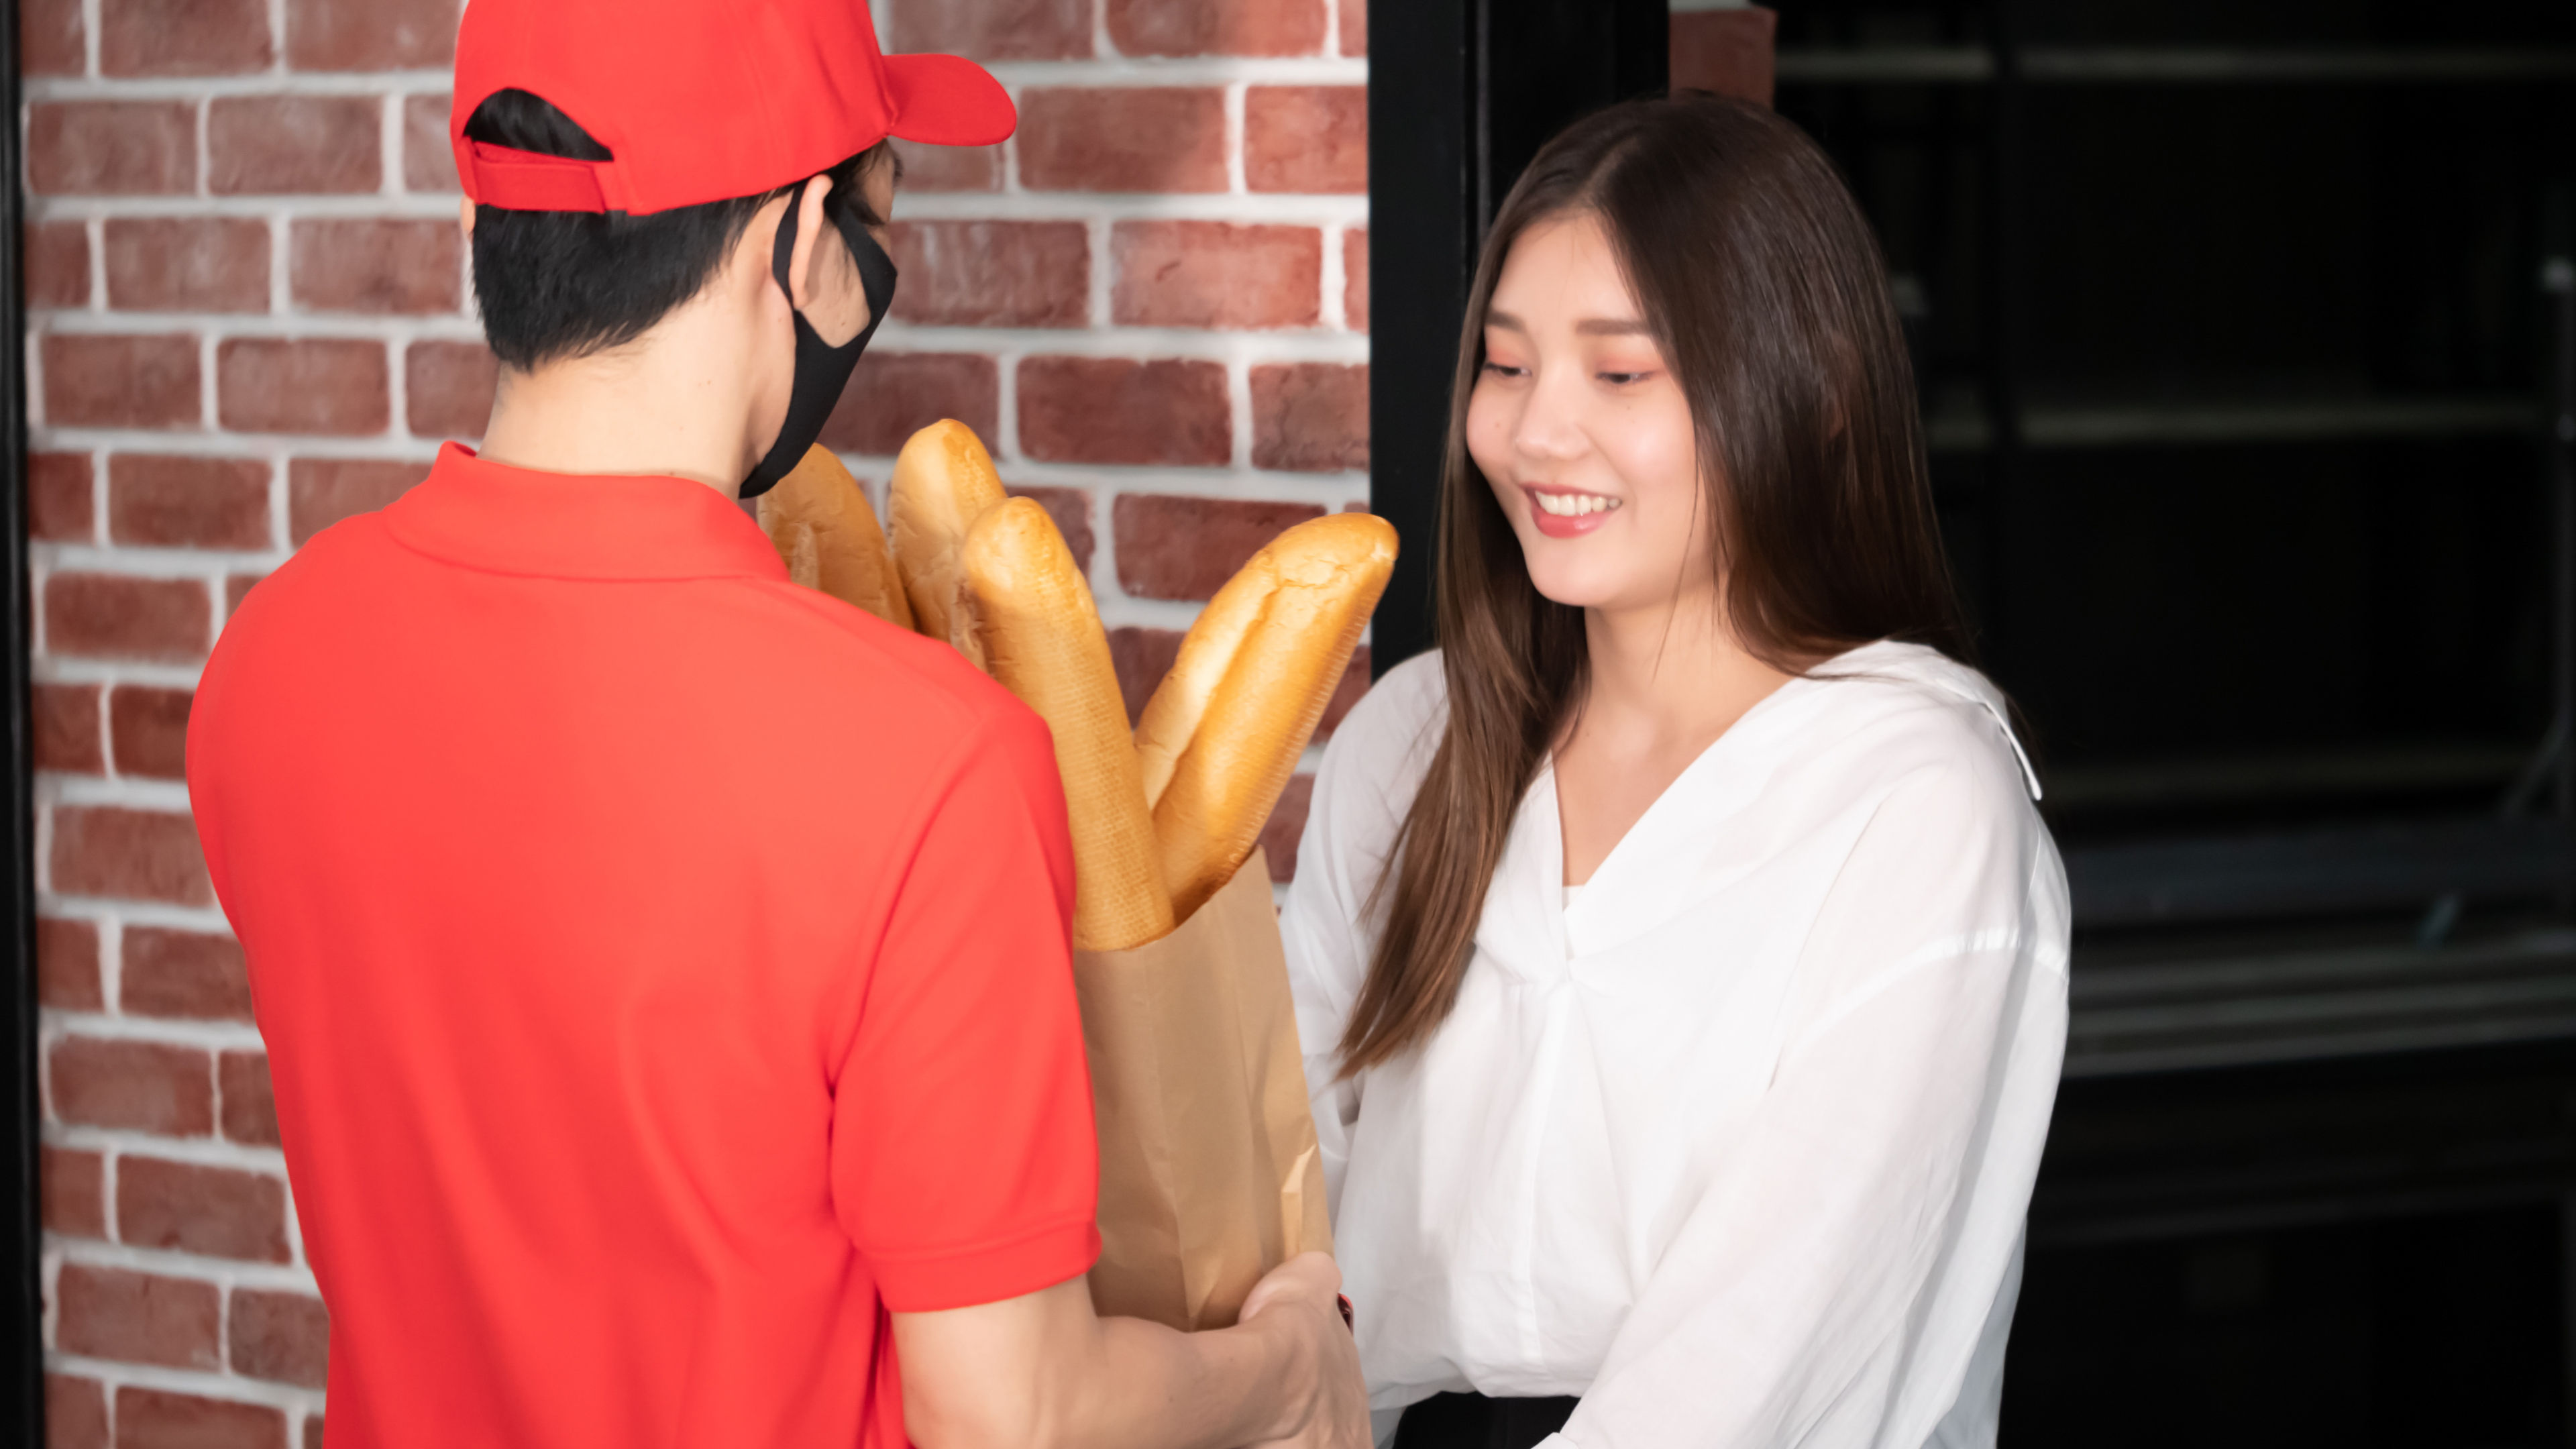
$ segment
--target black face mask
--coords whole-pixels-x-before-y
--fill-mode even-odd
[[[772,447],[742,485],[739,496],[748,499],[768,491],[802,461],[819,436],[874,332],[887,314],[896,285],[898,269],[843,201],[838,186],[825,196],[824,211],[846,243],[859,274],[871,316],[861,332],[840,347],[827,346],[800,311],[794,312],[795,356],[791,396],[782,428]],[[802,204],[792,199],[776,233],[772,274],[794,307],[789,277]]]

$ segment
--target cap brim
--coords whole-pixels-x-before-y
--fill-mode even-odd
[[[896,114],[889,133],[901,139],[933,145],[980,146],[996,144],[1010,136],[1016,128],[1016,109],[1001,84],[981,67],[964,58],[941,54],[905,54],[884,56],[884,75]]]

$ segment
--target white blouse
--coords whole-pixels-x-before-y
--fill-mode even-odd
[[[1282,921],[1342,1265],[1382,1442],[1405,1405],[1445,1390],[1583,1399],[1551,1449],[1992,1445],[2026,1212],[2063,1056],[2069,923],[2062,865],[2031,803],[2038,788],[1985,678],[1921,646],[1881,642],[1851,651],[1760,702],[1680,775],[1571,899],[1565,891],[1554,775],[1543,767],[1513,822],[1453,1013],[1423,1049],[1339,1083],[1335,1049],[1366,971],[1375,928],[1362,911],[1441,733],[1446,695],[1436,655],[1408,661],[1375,687],[1330,740]]]

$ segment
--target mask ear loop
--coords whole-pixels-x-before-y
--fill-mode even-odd
[[[870,312],[868,323],[850,345],[865,346],[886,317],[899,274],[890,256],[863,227],[853,223],[842,210],[837,188],[826,192],[823,209],[849,248]],[[796,308],[790,278],[794,247],[800,231],[802,184],[795,193],[798,199],[782,217],[773,248],[773,278],[800,318],[802,310]]]
[[[790,203],[780,221],[773,246],[773,277],[790,304],[792,312],[797,310],[790,281],[794,248],[799,234],[804,184],[800,183],[790,194]]]
[[[869,321],[857,336],[837,347],[824,344],[805,315],[796,307],[789,278],[801,209],[801,184],[779,225],[773,248],[773,276],[790,304],[796,339],[796,375],[788,410],[777,438],[738,491],[741,498],[755,498],[787,476],[822,430],[863,351],[889,309],[897,273],[890,257],[853,219],[834,193],[826,191],[824,208],[851,251],[870,310]]]

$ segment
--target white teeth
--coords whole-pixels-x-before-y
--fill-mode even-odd
[[[1531,495],[1542,510],[1555,516],[1574,517],[1607,511],[1621,505],[1619,500],[1596,495],[1582,494],[1557,494],[1533,491]]]

